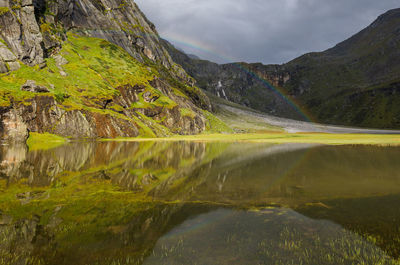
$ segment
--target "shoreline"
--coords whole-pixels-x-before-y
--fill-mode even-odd
[[[270,133],[254,133],[232,134],[209,134],[199,135],[177,136],[154,138],[126,138],[104,139],[99,139],[98,141],[108,142],[106,141],[125,142],[136,142],[159,141],[189,141],[212,142],[242,142],[265,143],[281,144],[286,143],[312,143],[332,145],[364,145],[362,144],[371,145],[400,145],[400,134],[341,134],[319,133],[287,133],[274,132]]]

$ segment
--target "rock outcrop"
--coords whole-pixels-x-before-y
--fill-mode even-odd
[[[0,73],[5,73],[5,72],[18,70],[20,67],[20,65],[18,61],[17,62],[17,57],[9,50],[5,44],[0,42]]]
[[[43,60],[44,53],[42,47],[43,40],[38,23],[36,21],[34,7],[31,0],[23,1],[19,4],[13,1],[6,1],[2,0],[2,11],[0,16],[1,38],[3,42],[2,48],[0,51],[0,57],[2,57],[4,62],[13,64],[17,59],[28,65],[32,66],[38,64],[44,64],[44,58]],[[7,49],[4,45],[4,42],[8,47]],[[10,67],[10,70],[15,70]]]
[[[30,92],[41,93],[46,93],[51,91],[46,87],[44,86],[37,85],[35,81],[31,80],[27,80],[27,82],[23,85],[21,86],[21,90]]]
[[[17,108],[5,107],[0,107],[0,120],[1,118],[0,127],[0,140],[7,142],[25,142],[29,135],[28,126],[24,121],[19,110]]]
[[[193,84],[193,80],[178,66],[172,60],[169,54],[160,43],[158,35],[154,25],[149,21],[132,0],[103,0],[99,1],[83,0],[59,0],[55,1],[35,0],[25,0],[20,3],[13,0],[3,0],[0,4],[4,10],[0,12],[1,38],[8,47],[0,46],[0,57],[3,57],[3,63],[8,61],[10,71],[17,69],[16,59],[30,66],[39,65],[44,66],[44,58],[48,57],[57,52],[66,38],[66,31],[72,31],[86,36],[102,38],[123,48],[139,61],[144,62],[148,59],[155,63],[159,63],[174,73],[176,77]],[[6,72],[5,67],[0,66],[1,72]]]
[[[172,133],[187,134],[201,133],[206,127],[206,120],[201,109],[210,109],[210,101],[199,89],[194,87],[194,80],[179,65],[175,64],[171,57],[162,45],[154,25],[149,21],[132,0],[58,0],[54,1],[34,0],[24,0],[19,2],[12,0],[0,0],[0,73],[4,73],[4,85],[15,86],[20,82],[19,91],[31,93],[17,98],[9,90],[0,88],[0,97],[4,98],[3,107],[1,111],[0,130],[1,140],[9,142],[26,139],[28,132],[48,132],[64,136],[77,138],[116,137],[135,137],[146,132],[158,136]],[[134,65],[148,66],[148,73],[138,72],[139,79],[154,73],[154,78],[147,87],[142,85],[146,81],[118,80],[117,84],[104,77],[97,85],[101,87],[110,87],[114,96],[79,96],[86,88],[75,88],[78,93],[64,90],[60,81],[76,74],[69,68],[70,62],[63,56],[70,54],[71,50],[61,53],[71,34],[84,38],[104,39],[106,42],[99,45],[110,52],[110,63],[94,54],[90,56],[98,61],[102,60],[102,67],[106,70],[113,66],[117,72],[118,64],[112,61],[117,51],[129,66],[129,60],[135,61]],[[32,67],[45,73],[38,79],[16,75],[22,64]],[[131,56],[130,60],[113,46],[105,43],[112,43],[124,49]],[[72,47],[75,56],[85,64],[85,59],[76,47]],[[50,82],[46,76],[46,72],[60,74]],[[73,108],[62,103],[72,96]],[[93,71],[93,75],[102,76],[101,70],[88,67]],[[90,46],[81,46],[82,50],[91,50]],[[8,75],[13,78],[11,82],[6,80]],[[158,91],[155,95],[151,89]],[[168,103],[164,102],[167,97]]]
[[[135,118],[139,117],[138,112],[157,121],[174,133],[183,134],[196,134],[202,132],[206,126],[206,121],[203,117],[200,111],[194,112],[195,117],[183,116],[180,111],[180,107],[185,107],[196,111],[197,107],[191,101],[183,101],[178,98],[173,98],[177,101],[182,101],[180,106],[178,105],[172,109],[160,107],[150,109],[144,108],[129,108],[131,104],[139,100],[141,90],[136,87],[128,86],[118,88],[120,94],[114,97],[111,101],[102,103],[105,108],[115,105],[122,106],[121,116],[109,115],[86,110],[67,110],[50,95],[39,95],[15,106],[15,107],[2,110],[1,115],[1,139],[6,142],[20,142],[26,140],[28,136],[28,131],[43,133],[48,132],[66,137],[79,138],[94,138],[101,137],[105,138],[126,137],[139,137],[141,126],[131,120]],[[160,81],[155,80],[154,83],[157,89],[163,90],[170,94],[168,85],[162,86]],[[156,136],[162,136],[159,131]],[[142,96],[146,99],[146,94]],[[151,127],[151,123],[147,125]]]

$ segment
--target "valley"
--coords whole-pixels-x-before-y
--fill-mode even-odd
[[[156,27],[133,0],[0,0],[0,265],[114,265],[177,264],[233,265],[254,264],[372,264],[400,265],[400,162],[400,8],[388,11],[360,33],[324,52],[306,54],[283,65],[267,65],[245,62],[216,64],[185,53],[160,37]],[[208,1],[196,1],[199,8]],[[177,7],[171,4],[167,13]]]
[[[368,27],[348,39],[325,51],[305,54],[282,65],[264,65],[260,63],[250,63],[242,62],[223,64],[219,65],[209,61],[191,58],[164,40],[164,45],[175,61],[181,65],[192,76],[197,80],[198,86],[211,93],[225,99],[275,116],[320,123],[370,128],[391,129],[399,128],[400,104],[399,90],[400,70],[400,27],[400,9],[393,9],[380,16]]]

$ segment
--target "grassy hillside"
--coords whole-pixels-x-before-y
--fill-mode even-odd
[[[399,106],[400,98],[399,94],[400,80],[400,9],[395,9],[384,14],[368,27],[349,39],[324,52],[307,54],[290,62],[285,66],[292,74],[292,78],[285,86],[288,92],[301,100],[302,104],[307,108],[321,121],[329,123],[385,128],[400,128],[400,110]]]
[[[193,118],[199,115],[203,115],[202,111],[193,105],[187,104],[195,99],[202,104],[202,100],[207,97],[198,88],[189,86],[170,76],[168,70],[152,62],[141,63],[128,54],[124,49],[109,42],[101,39],[80,36],[72,33],[68,33],[68,40],[64,42],[61,50],[57,56],[45,59],[47,66],[41,69],[39,66],[31,67],[22,64],[19,70],[0,75],[0,106],[6,108],[17,104],[31,105],[34,98],[49,96],[54,98],[60,108],[66,111],[72,111],[77,110],[109,116],[124,120],[139,127],[139,135],[153,137],[159,135],[168,135],[183,129],[166,127],[163,119],[155,119],[150,114],[155,111],[162,110],[167,113],[175,108],[179,109],[181,117]],[[121,104],[114,99],[121,96],[122,90],[116,89],[127,85],[141,89],[132,98],[132,102],[129,107]],[[21,86],[28,80],[34,80],[36,84],[48,88],[49,93],[35,93],[21,90]],[[152,81],[156,79],[163,80],[168,88],[162,89],[155,87]],[[207,117],[213,118],[212,114],[207,113]],[[134,115],[126,115],[127,111]]]

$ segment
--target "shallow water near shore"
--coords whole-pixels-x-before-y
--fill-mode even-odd
[[[75,142],[47,150],[29,150],[25,145],[5,146],[0,147],[0,264],[264,264],[399,264],[400,248],[400,146],[346,145],[332,146],[302,143],[278,144],[264,143],[161,141],[145,142]]]

